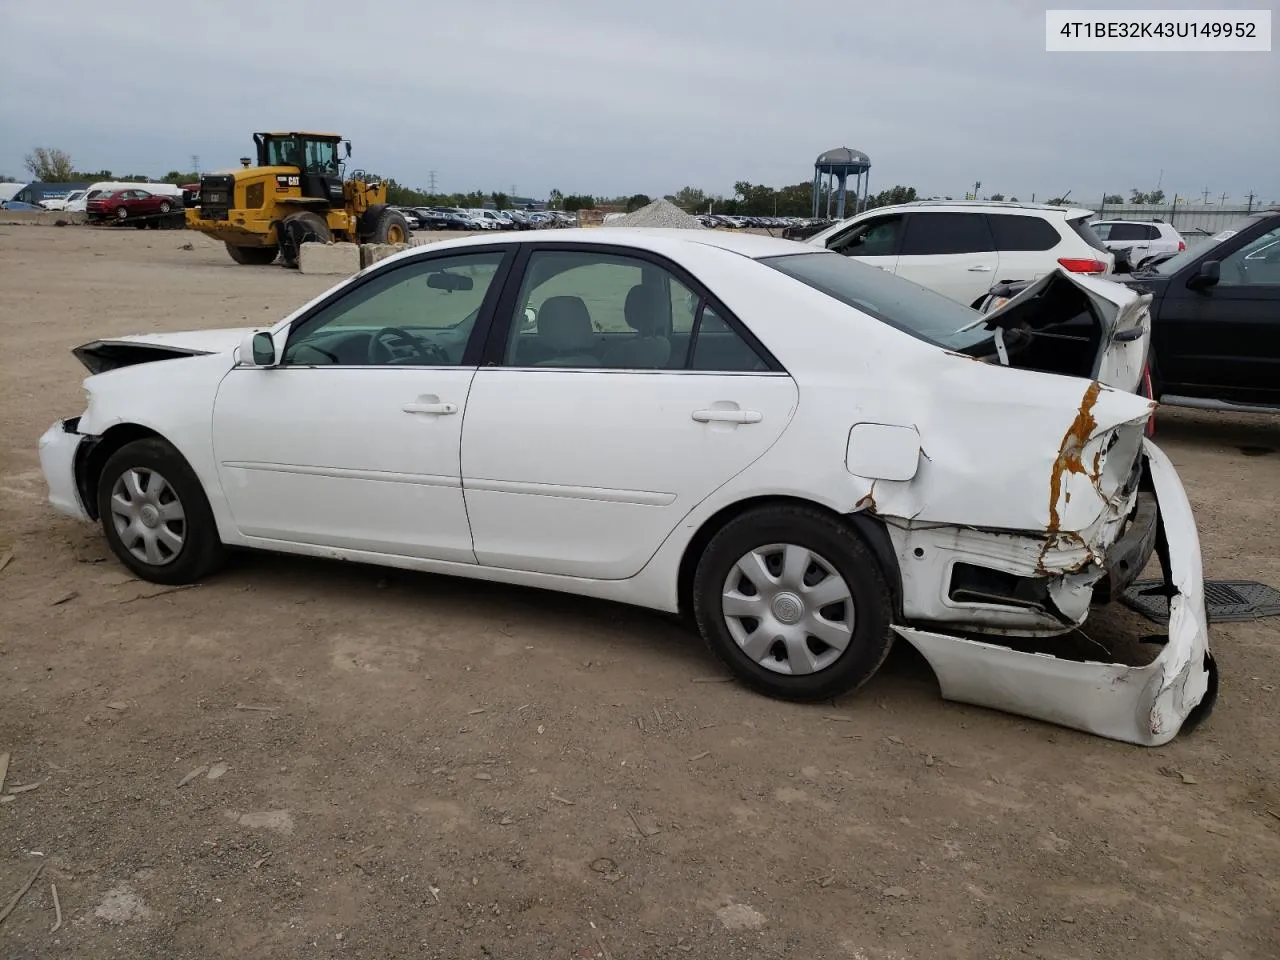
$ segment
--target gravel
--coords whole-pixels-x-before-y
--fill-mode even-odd
[[[701,223],[695,218],[665,199],[660,198],[631,213],[603,224],[607,227],[704,229]]]

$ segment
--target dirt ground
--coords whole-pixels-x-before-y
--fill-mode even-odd
[[[1212,636],[1223,679],[1218,707],[1201,728],[1160,749],[1143,749],[941,700],[929,669],[902,644],[860,696],[810,707],[771,702],[726,681],[686,627],[642,611],[551,594],[357,566],[250,554],[201,587],[170,593],[129,578],[94,529],[57,516],[46,504],[35,440],[54,419],[81,412],[83,372],[68,350],[100,335],[271,322],[332,282],[272,267],[235,267],[218,245],[182,233],[0,226],[0,553],[13,552],[0,577],[0,752],[12,754],[0,816],[0,911],[38,865],[44,870],[0,929],[4,960],[53,957],[682,958],[1257,958],[1280,957],[1280,620],[1216,625]],[[1280,418],[1240,418],[1162,411],[1157,436],[1177,464],[1197,511],[1208,576],[1280,583]],[[55,883],[63,922],[53,933]]]

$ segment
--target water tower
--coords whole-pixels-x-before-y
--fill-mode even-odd
[[[813,195],[813,215],[815,219],[823,215],[820,211],[823,177],[827,177],[827,197],[825,215],[829,220],[832,216],[831,206],[833,195],[836,200],[835,219],[846,217],[846,197],[849,177],[853,177],[852,210],[848,215],[854,215],[866,206],[869,182],[870,159],[865,153],[846,147],[840,147],[823,152],[814,163]]]

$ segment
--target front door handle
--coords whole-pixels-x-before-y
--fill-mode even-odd
[[[969,272],[991,272],[993,268],[985,265],[976,265],[968,268]]]
[[[763,417],[759,411],[732,409],[702,409],[693,411],[692,416],[693,420],[704,423],[713,422],[721,422],[739,424],[746,424],[762,422]]]
[[[449,415],[457,413],[458,408],[456,404],[444,402],[412,402],[405,404],[402,408],[404,412],[412,414]]]

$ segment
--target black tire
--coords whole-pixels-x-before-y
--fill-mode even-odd
[[[800,702],[831,699],[859,688],[878,670],[892,648],[892,599],[882,569],[859,535],[836,518],[812,508],[800,506],[774,506],[754,509],[732,520],[712,538],[699,560],[693,584],[694,615],[702,636],[713,653],[747,686],[770,697]],[[845,582],[854,608],[852,635],[845,650],[830,664],[812,673],[789,675],[765,668],[749,656],[731,635],[722,609],[724,585],[739,559],[756,549],[771,544],[794,544],[822,557]]]
[[[118,221],[123,222],[128,219],[129,214],[127,207],[121,206],[115,211],[115,215]]]
[[[166,441],[155,437],[127,443],[108,458],[98,482],[97,499],[100,521],[110,548],[125,566],[139,577],[155,583],[170,585],[191,584],[217,569],[225,557],[225,549],[220,539],[212,512],[198,478],[183,457]],[[112,499],[116,485],[126,474],[136,470],[162,478],[180,505],[183,515],[180,527],[181,547],[160,563],[150,563],[132,553],[117,525]]]
[[[386,207],[377,217],[370,238],[370,242],[383,244],[396,243],[407,243],[411,235],[411,231],[406,219],[400,212]]]
[[[288,215],[277,227],[280,256],[285,267],[297,268],[300,248],[303,242],[318,242],[327,243],[331,241],[331,234],[326,220],[316,213],[309,210]]]
[[[275,261],[279,253],[279,248],[275,246],[261,247],[237,246],[227,242],[226,246],[228,254],[236,263],[244,265],[270,265]]]
[[[161,214],[168,214],[171,209],[171,204],[167,201],[162,201],[159,206],[159,210]]]

